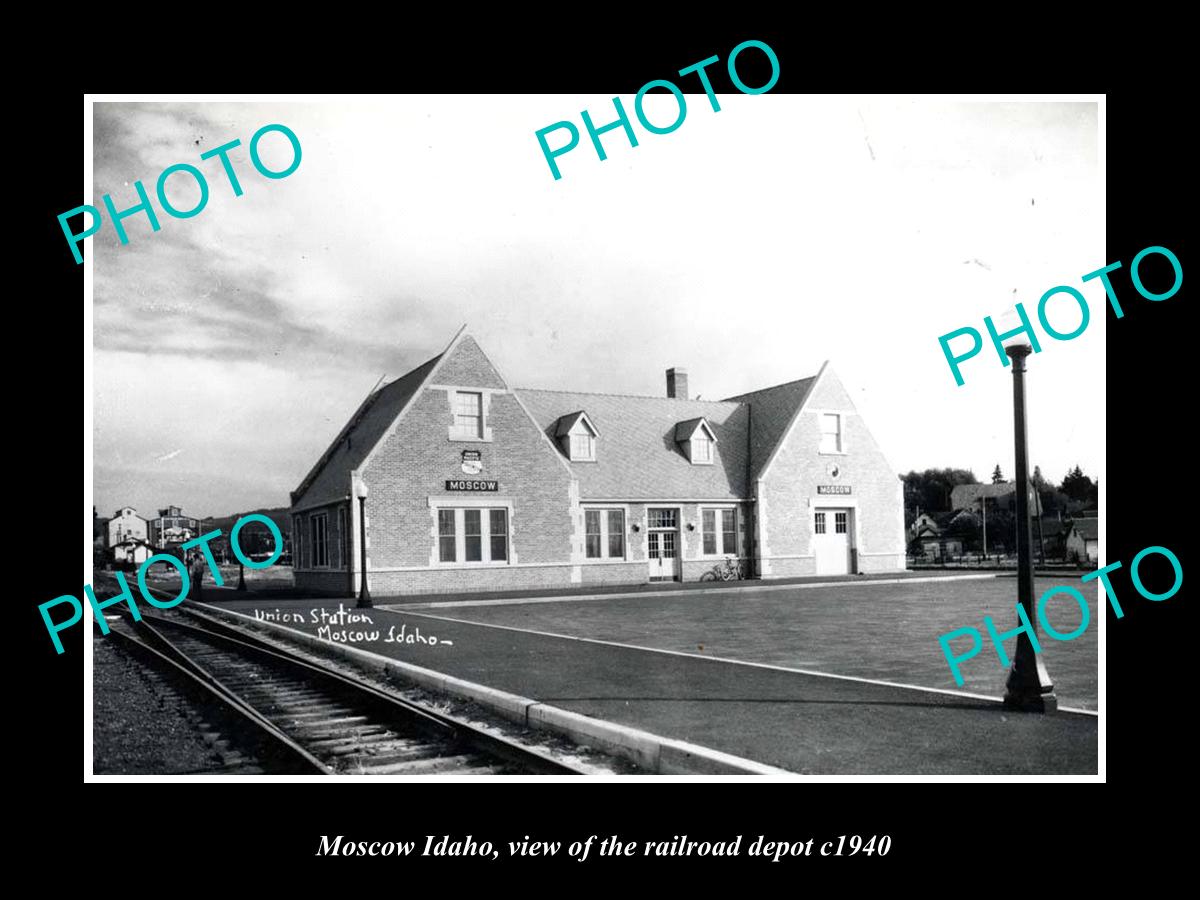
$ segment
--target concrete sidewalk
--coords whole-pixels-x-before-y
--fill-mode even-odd
[[[375,606],[460,604],[501,600],[531,600],[570,597],[594,598],[642,595],[647,596],[663,596],[676,593],[751,590],[777,590],[789,587],[815,587],[828,585],[910,581],[921,582],[940,580],[956,581],[1014,577],[1014,573],[957,571],[952,572],[907,571],[871,575],[803,576],[790,578],[752,579],[724,582],[655,582],[651,583],[478,591],[467,593],[409,593],[401,595],[372,594]],[[304,599],[294,587],[253,586],[248,593],[236,592],[236,579],[227,579],[222,587],[216,588],[207,572],[202,590],[208,599],[220,601],[255,597],[259,602]],[[349,606],[356,602],[350,598],[340,600]],[[338,603],[337,598],[325,598],[324,602]]]
[[[337,631],[378,633],[377,638],[352,642],[352,646],[582,714],[707,747],[803,774],[1097,774],[1098,718],[1069,712],[1051,716],[1008,713],[997,702],[930,690],[901,688],[858,679],[807,674],[763,666],[448,620],[422,611],[378,609],[360,611],[334,600],[275,600],[268,597],[229,601],[223,593],[215,606],[247,614],[288,614],[284,626],[316,635],[323,624]],[[340,607],[347,613],[366,613],[372,621],[337,624],[320,621],[320,609],[336,614]],[[437,643],[406,642],[419,636]]]

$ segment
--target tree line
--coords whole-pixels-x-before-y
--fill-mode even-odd
[[[955,486],[981,484],[972,470],[955,468],[933,468],[918,472],[914,470],[902,475],[905,487],[905,508],[906,526],[910,526],[920,513],[936,514],[952,511],[951,495]],[[1045,479],[1039,466],[1035,466],[1031,479],[1040,497],[1044,516],[1074,518],[1086,510],[1094,510],[1098,505],[1098,482],[1085,474],[1077,465],[1066,473],[1060,483],[1054,484]],[[998,463],[992,473],[989,483],[996,484],[1008,483]]]

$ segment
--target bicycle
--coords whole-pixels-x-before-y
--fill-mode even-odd
[[[701,576],[700,580],[708,582],[717,581],[732,581],[744,579],[741,563],[733,557],[727,557],[724,561],[715,565],[712,569],[706,572]]]

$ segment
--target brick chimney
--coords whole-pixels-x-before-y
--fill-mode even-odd
[[[667,394],[668,398],[688,400],[688,382],[686,369],[674,367],[666,370],[667,390]]]

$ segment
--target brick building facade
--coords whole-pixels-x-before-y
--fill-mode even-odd
[[[371,592],[380,595],[696,579],[731,556],[755,577],[900,571],[905,565],[902,483],[886,461],[827,363],[816,376],[721,401],[689,400],[685,371],[671,369],[665,398],[512,389],[465,329],[439,356],[370,394],[291,496],[296,585],[314,592],[351,595],[360,581],[360,497],[365,494],[367,570]]]

